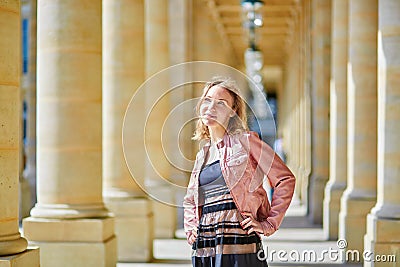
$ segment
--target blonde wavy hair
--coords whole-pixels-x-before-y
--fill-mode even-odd
[[[196,114],[199,118],[196,123],[196,127],[193,138],[191,139],[199,141],[206,139],[210,139],[210,135],[208,127],[203,123],[200,117],[200,107],[204,99],[208,92],[212,87],[217,86],[221,87],[227,90],[233,98],[233,102],[232,109],[236,114],[230,118],[228,123],[227,130],[228,134],[233,134],[242,132],[248,130],[247,122],[246,105],[244,99],[242,98],[240,90],[237,85],[235,81],[230,78],[220,77],[214,77],[211,81],[207,82],[203,90],[203,93],[196,106]]]

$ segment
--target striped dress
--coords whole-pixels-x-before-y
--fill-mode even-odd
[[[218,160],[202,168],[199,177],[199,204],[202,210],[202,215],[200,219],[198,230],[198,237],[192,247],[192,264],[196,267],[232,267],[266,267],[267,263],[264,259],[264,254],[261,241],[257,234],[253,233],[249,234],[241,227],[240,223],[243,219],[233,200],[228,188],[225,183]]]

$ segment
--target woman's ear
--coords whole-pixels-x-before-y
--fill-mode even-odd
[[[231,108],[230,115],[228,115],[232,118],[233,117],[236,115],[236,110],[232,109]]]

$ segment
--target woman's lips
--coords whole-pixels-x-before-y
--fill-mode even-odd
[[[210,119],[215,120],[216,118],[216,116],[210,114],[206,114],[202,116],[204,120],[205,119],[209,119],[210,121]]]

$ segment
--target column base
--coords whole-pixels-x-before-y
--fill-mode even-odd
[[[367,232],[364,238],[364,243],[365,251],[371,252],[375,257],[379,257],[379,261],[375,258],[375,261],[364,259],[364,266],[386,266],[391,265],[395,266],[400,260],[400,219],[380,218],[373,214],[368,214],[367,219]],[[385,259],[385,261],[381,260]]]
[[[376,201],[375,199],[365,198],[367,199],[357,198],[358,199],[351,198],[347,195],[344,195],[341,200],[341,210],[339,214],[339,239],[343,239],[347,241],[347,250],[354,250],[363,251],[364,246],[363,239],[366,232],[366,215],[370,212],[371,208],[375,205]]]
[[[309,173],[306,173],[305,171],[301,173],[299,178],[301,181],[299,198],[300,200],[300,205],[308,205],[307,202],[308,195],[309,177]]]
[[[144,197],[136,198],[105,198],[104,201],[106,206],[115,216],[115,232],[117,236],[118,260],[120,262],[148,262],[152,260],[153,252],[153,214],[150,200]]]
[[[94,204],[88,205],[76,204],[78,205],[68,204],[41,204],[37,203],[29,213],[36,218],[50,218],[62,220],[64,219],[68,219],[101,218],[99,217],[107,218],[109,215],[109,211],[105,207],[103,203]]]
[[[309,219],[312,224],[322,224],[323,222],[322,216],[323,214],[323,207],[324,191],[326,184],[328,180],[324,178],[320,177],[312,177],[310,183],[309,196],[309,204],[308,202],[309,208]]]
[[[28,239],[30,244],[39,246],[40,250],[41,266],[49,266],[53,267],[66,266],[105,266],[115,266],[117,261],[117,246],[116,238],[114,234],[114,218],[110,217],[102,218],[61,220],[57,219],[47,219],[30,217],[23,220],[24,236]]]
[[[332,183],[328,182],[325,191],[324,206],[323,215],[324,213],[323,220],[323,225],[324,235],[326,239],[331,240],[337,240],[338,236],[339,229],[338,225],[339,225],[340,200],[346,186],[346,185],[342,183],[341,184],[337,183]]]
[[[0,257],[0,267],[40,267],[39,248],[35,247],[28,247],[26,251],[13,255]]]
[[[174,238],[176,227],[176,222],[177,212],[176,207],[170,205],[175,204],[175,191],[171,187],[162,185],[158,186],[152,186],[147,188],[149,193],[152,197],[151,201],[154,218],[154,238]]]
[[[3,238],[5,237],[0,236],[0,237],[5,240],[0,241],[0,256],[12,255],[24,252],[27,248],[28,243],[26,239],[22,237],[21,236],[19,232],[16,233],[11,235],[4,236],[8,239]]]
[[[41,266],[58,267],[78,266],[97,267],[115,267],[117,262],[117,254],[116,247],[117,243],[115,235],[109,239],[103,242],[90,242],[86,243],[82,242],[29,242],[33,245],[36,245],[40,247],[40,252]]]
[[[154,217],[154,234],[155,238],[168,238],[170,239],[175,237],[176,223],[176,217],[177,215],[176,208],[167,205],[156,201],[152,202]]]

